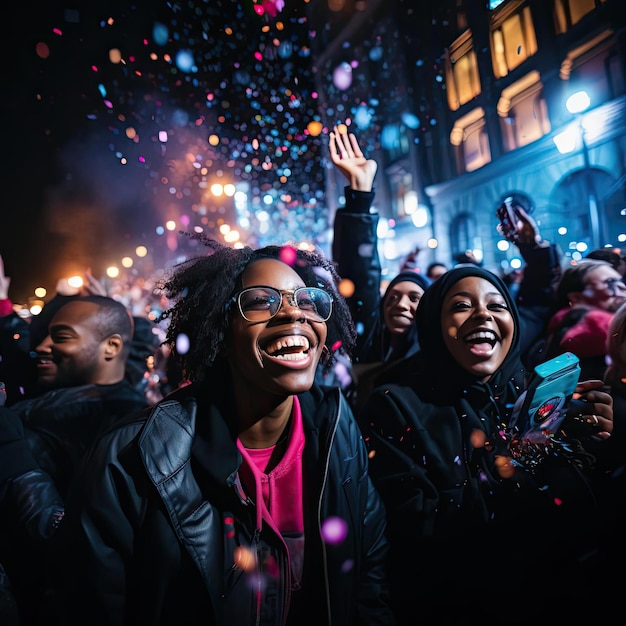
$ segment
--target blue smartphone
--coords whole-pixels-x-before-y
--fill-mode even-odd
[[[530,380],[520,412],[520,416],[528,415],[528,426],[529,430],[555,433],[560,426],[565,416],[568,404],[572,397],[579,380],[580,370],[579,360],[577,356],[569,351],[536,366]]]

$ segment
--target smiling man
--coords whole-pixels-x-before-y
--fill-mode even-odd
[[[0,502],[3,526],[0,561],[5,565],[17,598],[21,619],[30,624],[46,622],[48,608],[45,601],[47,585],[43,576],[48,542],[63,519],[65,499],[78,473],[81,460],[100,432],[128,413],[146,406],[145,397],[124,378],[133,330],[132,318],[123,304],[105,296],[86,296],[68,301],[56,311],[50,321],[47,334],[35,349],[38,385],[42,391],[38,396],[16,402],[8,408],[3,408],[0,423]]]

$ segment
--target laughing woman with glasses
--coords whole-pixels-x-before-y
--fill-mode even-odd
[[[582,373],[581,378],[592,379],[603,379],[607,365],[606,348],[609,327],[615,312],[626,300],[626,285],[622,276],[610,263],[600,260],[585,259],[576,265],[566,268],[557,286],[555,309],[548,324],[545,354],[545,360],[569,350],[579,356]]]
[[[209,255],[183,263],[165,282],[164,292],[172,304],[164,315],[168,323],[166,343],[180,358],[188,383],[148,410],[130,417],[102,437],[85,467],[82,482],[68,506],[58,549],[64,551],[63,604],[70,607],[66,622],[121,625],[222,624],[303,625],[309,624],[376,625],[394,624],[389,606],[386,569],[387,544],[384,509],[368,475],[367,450],[349,406],[338,387],[321,387],[314,381],[318,364],[330,369],[338,346],[350,354],[356,336],[347,305],[336,289],[338,278],[333,264],[321,254],[277,246],[235,249],[196,236],[210,249]]]

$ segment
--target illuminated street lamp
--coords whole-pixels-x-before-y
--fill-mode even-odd
[[[578,91],[570,96],[566,102],[566,109],[577,118],[576,138],[567,130],[555,136],[554,141],[559,152],[563,154],[574,150],[578,139],[581,143],[584,167],[585,187],[590,227],[591,242],[592,250],[601,247],[603,242],[601,222],[599,214],[597,196],[593,179],[589,157],[589,152],[586,137],[586,130],[582,114],[590,107],[590,98],[586,91]]]

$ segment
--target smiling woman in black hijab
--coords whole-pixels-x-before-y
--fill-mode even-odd
[[[577,443],[554,435],[530,468],[513,459],[515,435],[510,423],[513,406],[525,387],[526,376],[520,358],[520,315],[503,281],[494,274],[473,264],[452,268],[424,292],[415,316],[421,351],[397,368],[395,383],[379,387],[366,400],[359,418],[370,450],[370,472],[385,502],[392,548],[395,600],[399,615],[409,614],[429,625],[467,619],[468,605],[483,602],[488,593],[490,610],[502,600],[502,609],[511,608],[504,587],[527,584],[526,577],[541,559],[542,573],[557,572],[563,577],[577,570],[571,567],[589,546],[567,542],[571,539],[590,539],[591,532],[579,516],[592,523],[593,502],[583,468],[588,456]],[[612,402],[599,381],[579,384],[587,412],[597,415],[600,424],[586,434],[596,436],[612,429]],[[547,612],[554,597],[532,598]],[[549,554],[544,551],[546,540],[550,546]]]
[[[484,384],[474,372],[465,368],[454,357],[447,348],[441,325],[433,322],[442,318],[445,297],[455,284],[468,277],[482,278],[490,283],[498,294],[496,300],[504,305],[510,320],[510,335],[505,352],[498,366],[493,368],[493,372],[485,383],[493,396],[499,398],[500,402],[515,401],[524,382],[524,372],[520,357],[520,337],[521,333],[519,312],[504,282],[496,275],[472,264],[467,264],[450,270],[434,283],[428,291],[428,296],[422,298],[416,314],[416,330],[421,339],[421,359],[428,364],[424,372],[427,376],[427,380],[422,380],[420,386],[421,393],[431,402],[448,404],[451,398],[456,395],[465,395],[462,391],[476,383],[480,386]]]
[[[345,392],[356,411],[375,387],[388,379],[387,372],[395,370],[396,365],[417,353],[419,349],[419,343],[415,317],[422,295],[431,282],[426,277],[413,271],[401,271],[390,281],[378,305],[378,313],[369,333],[362,340],[361,349],[352,366],[352,384]]]
[[[389,282],[380,301],[378,318],[368,339],[364,342],[365,346],[359,359],[360,363],[369,363],[381,361],[390,362],[411,356],[419,349],[419,344],[416,326],[412,323],[422,295],[431,283],[423,274],[408,270],[400,272]]]

